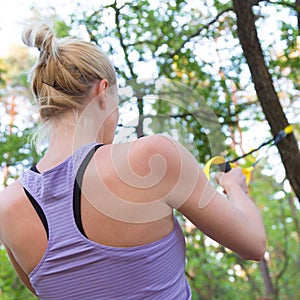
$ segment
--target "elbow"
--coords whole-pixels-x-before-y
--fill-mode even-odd
[[[262,260],[264,256],[265,251],[261,251],[259,252],[253,253],[241,256],[242,259],[247,260],[257,261],[258,262]]]
[[[254,244],[252,248],[242,254],[241,257],[242,258],[245,260],[261,261],[263,258],[266,251],[266,237],[264,236],[265,237],[261,237],[261,239],[257,240],[255,244]]]

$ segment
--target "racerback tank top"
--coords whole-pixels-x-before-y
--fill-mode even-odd
[[[43,300],[130,300],[186,300],[191,299],[191,291],[185,275],[185,259],[186,247],[183,233],[176,217],[174,217],[174,227],[171,233],[157,241],[140,246],[120,248],[102,245],[90,240],[82,233],[80,217],[80,185],[85,168],[94,153],[101,144],[90,144],[82,147],[58,166],[39,174],[37,170],[31,169],[24,172],[20,179],[22,184],[43,222],[48,235],[48,245],[43,257],[39,263],[29,275],[29,279],[39,298]]]

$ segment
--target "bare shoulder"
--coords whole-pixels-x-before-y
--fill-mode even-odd
[[[9,212],[14,210],[15,206],[19,204],[22,197],[23,196],[22,187],[19,181],[18,180],[14,182],[14,183],[0,191],[0,213],[2,217],[6,214],[5,213]]]
[[[25,193],[22,185],[20,181],[16,180],[15,182],[2,191],[0,193],[0,239],[11,248],[18,247],[25,244],[30,240],[29,236],[36,238],[43,237],[45,236],[45,232],[41,222],[34,208],[28,199]],[[34,230],[35,235],[31,235]]]
[[[183,156],[192,156],[185,148],[185,147],[171,137],[159,134],[149,136],[140,138],[135,141],[127,143],[114,145],[112,146],[116,153],[123,152],[123,154],[127,154],[129,159],[133,160],[142,159],[146,159],[150,157],[155,158],[153,157],[157,155],[171,162],[178,163]]]
[[[133,142],[111,145],[102,148],[96,156],[98,168],[98,175],[102,173],[102,179],[115,191],[119,187],[119,196],[130,195],[130,199],[136,198],[152,201],[154,194],[156,200],[161,199],[172,207],[177,208],[183,202],[194,187],[199,174],[199,164],[189,151],[179,143],[170,137],[162,135],[154,135],[141,138]]]
[[[156,169],[159,173],[163,169],[166,171],[165,175],[168,175],[168,171],[175,176],[178,176],[182,165],[185,164],[186,159],[192,160],[196,163],[191,154],[179,143],[170,137],[158,134],[145,137],[143,137],[132,142],[112,145],[109,146],[107,153],[114,166],[117,167],[130,169],[140,176],[144,176],[149,174],[149,172],[153,172],[154,176]]]
[[[32,236],[36,237],[39,234],[32,234],[32,231],[27,230],[28,221],[38,223],[35,217],[32,213],[32,209],[26,198],[21,184],[18,180],[0,192],[0,241],[4,244],[6,251],[15,270],[21,280],[24,284],[31,292],[35,293],[29,281],[27,274],[33,268],[32,265],[34,265],[39,258],[33,250],[34,249],[38,248],[36,241],[28,240],[28,233]],[[27,251],[36,256],[36,261],[30,262],[24,260],[22,255],[19,254]],[[29,228],[34,230],[34,226]]]
[[[14,183],[4,189],[4,190],[0,191],[0,239],[5,241],[7,234],[7,229],[12,227],[12,222],[17,219],[17,215],[22,209],[22,203],[24,203],[24,193],[21,185],[19,181],[15,181]]]
[[[160,134],[155,134],[150,136],[149,136],[138,139],[138,140],[132,143],[136,145],[136,146],[140,146],[142,150],[147,151],[148,151],[153,154],[158,153],[170,153],[180,151],[180,149],[184,147],[178,142],[174,139],[172,137]]]

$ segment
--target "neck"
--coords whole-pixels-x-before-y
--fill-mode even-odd
[[[48,150],[45,155],[43,160],[48,161],[55,163],[63,160],[70,156],[75,150],[86,144],[95,142],[100,143],[104,143],[103,136],[104,131],[102,127],[102,122],[97,121],[97,119],[90,115],[84,115],[86,116],[78,115],[73,112],[68,112],[63,115],[60,119],[52,123],[51,128],[51,132]]]

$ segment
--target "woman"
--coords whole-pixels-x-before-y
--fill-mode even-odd
[[[45,24],[35,23],[24,29],[23,40],[25,44],[39,49],[40,56],[32,72],[32,90],[39,104],[41,121],[49,131],[49,148],[38,164],[26,171],[20,179],[0,193],[0,239],[5,246],[15,269],[25,286],[41,299],[191,299],[191,292],[185,276],[185,243],[183,233],[173,213],[175,208],[208,236],[234,251],[244,259],[261,260],[265,250],[265,232],[260,213],[247,194],[247,187],[241,169],[236,168],[225,174],[220,172],[217,177],[228,197],[218,194],[207,180],[195,159],[183,146],[169,138],[157,135],[142,138],[134,142],[112,145],[118,118],[118,100],[114,68],[104,54],[93,44],[73,38],[56,39],[51,29]]]

